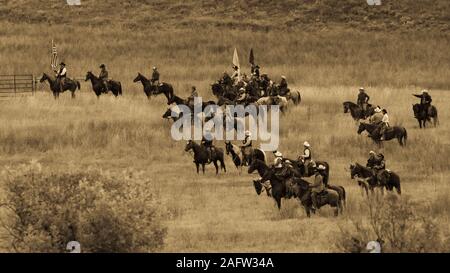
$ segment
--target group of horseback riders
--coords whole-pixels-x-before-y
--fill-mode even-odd
[[[267,74],[260,74],[260,68],[257,64],[252,64],[251,69],[251,77],[244,73],[240,76],[238,67],[234,65],[232,67],[233,71],[231,76],[225,71],[222,77],[216,82],[222,86],[223,92],[221,95],[233,101],[240,103],[258,99],[265,96],[286,96],[290,90],[285,76],[281,76],[280,82],[278,84],[271,80]]]
[[[369,121],[370,123],[378,126],[371,136],[380,136],[379,140],[383,141],[385,137],[385,132],[390,128],[389,119],[388,113],[386,109],[383,109],[379,106],[374,107],[373,110],[368,108],[372,107],[369,103],[370,98],[363,87],[359,87],[359,92],[357,98],[357,103],[364,113],[364,117],[369,117]],[[413,96],[420,98],[420,111],[425,112],[427,116],[429,115],[431,102],[432,102],[431,96],[429,95],[427,90],[423,90],[421,94],[413,94]]]
[[[66,65],[63,61],[62,63],[61,61],[59,69],[54,71],[56,74],[56,79],[57,83],[60,88],[61,92],[63,90],[68,77],[67,76],[67,70]],[[100,72],[98,78],[102,83],[103,87],[102,92],[107,93],[110,88],[109,82],[110,84],[109,74],[104,63],[99,66]],[[153,67],[152,70],[152,77],[150,81],[156,88],[157,91],[158,89],[159,83],[160,83],[159,79],[160,75],[158,69],[157,71],[157,67]]]

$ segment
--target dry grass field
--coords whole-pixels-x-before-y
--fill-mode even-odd
[[[144,172],[173,217],[166,220],[168,232],[162,252],[340,252],[335,245],[339,227],[349,227],[354,217],[366,219],[367,211],[360,205],[365,202],[361,192],[346,170],[351,162],[365,163],[370,149],[383,152],[387,160],[387,167],[401,175],[403,198],[409,198],[416,208],[435,220],[442,229],[448,231],[450,227],[450,166],[449,162],[450,140],[450,91],[450,36],[446,30],[396,32],[356,30],[346,28],[305,31],[297,28],[286,31],[282,28],[257,29],[208,25],[195,27],[172,25],[167,30],[160,26],[155,30],[149,25],[139,29],[139,22],[152,19],[141,15],[134,21],[125,15],[120,20],[136,23],[134,27],[119,22],[95,25],[101,19],[92,16],[91,25],[76,17],[65,26],[37,19],[26,24],[11,20],[0,20],[0,74],[49,72],[51,38],[56,41],[60,58],[68,64],[69,77],[83,77],[89,69],[97,73],[100,62],[106,64],[113,78],[122,82],[125,94],[117,99],[108,94],[97,100],[88,82],[82,82],[82,90],[73,101],[66,92],[56,102],[48,91],[48,84],[40,84],[38,93],[34,97],[14,98],[0,101],[0,168],[38,160],[47,171],[58,173],[91,168],[118,173],[131,169]],[[149,76],[151,66],[158,65],[162,80],[172,83],[177,95],[186,96],[191,85],[195,85],[203,97],[213,98],[208,86],[230,68],[234,46],[238,49],[244,70],[248,70],[247,62],[249,49],[254,48],[257,63],[274,79],[286,74],[289,83],[301,92],[302,104],[291,107],[281,119],[279,149],[288,157],[295,157],[302,152],[303,140],[310,141],[315,159],[326,160],[330,165],[330,183],[341,185],[347,189],[348,199],[345,214],[335,219],[330,208],[325,208],[308,220],[296,200],[283,200],[283,208],[279,212],[273,200],[264,194],[256,195],[252,182],[257,176],[236,170],[230,158],[226,158],[228,172],[215,176],[211,165],[205,175],[196,175],[191,154],[184,152],[185,141],[175,142],[170,137],[170,123],[160,117],[168,107],[163,96],[146,100],[141,85],[131,82],[139,71]],[[364,134],[357,135],[357,125],[349,115],[343,113],[342,101],[356,100],[358,86],[365,86],[373,102],[389,110],[391,124],[404,126],[408,131],[407,145],[402,149],[396,141],[389,141],[380,149]],[[423,88],[429,89],[439,113],[440,125],[436,128],[420,129],[412,114],[412,104],[418,100],[410,94],[419,92]],[[254,20],[256,26],[265,25],[260,21]],[[215,142],[217,146],[224,148],[223,142]],[[7,1],[11,9],[15,1]]]

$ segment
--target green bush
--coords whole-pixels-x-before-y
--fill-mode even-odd
[[[9,251],[24,252],[65,252],[67,243],[71,241],[78,241],[81,245],[81,252],[150,252],[159,250],[163,245],[167,229],[161,224],[165,213],[156,195],[152,192],[151,183],[142,177],[142,174],[130,171],[117,175],[90,170],[59,174],[50,174],[42,170],[41,166],[37,161],[14,170],[9,169],[3,173],[2,180],[1,225],[7,232]]]
[[[362,210],[367,213],[367,219],[358,219],[351,216],[349,219],[353,225],[340,226],[340,230],[336,245],[339,250],[345,252],[364,252],[368,242],[377,240],[382,243],[382,251],[394,253],[403,252],[421,253],[430,252],[445,252],[447,247],[446,240],[437,221],[428,215],[419,213],[416,209],[418,205],[411,202],[408,198],[400,197],[398,195],[389,193],[387,196],[373,196],[367,199]]]

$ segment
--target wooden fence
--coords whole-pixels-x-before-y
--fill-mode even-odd
[[[0,98],[8,97],[23,96],[30,95],[34,95],[36,88],[36,82],[34,76],[31,74],[27,74],[25,75],[0,75]]]

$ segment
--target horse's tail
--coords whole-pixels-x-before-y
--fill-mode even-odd
[[[295,101],[294,102],[295,106],[296,105],[300,104],[301,100],[301,95],[299,91],[294,91],[297,93],[297,97]]]
[[[79,81],[77,80],[76,79],[76,83],[78,90],[81,90],[81,86]]]
[[[434,112],[434,126],[438,125],[439,123],[438,112],[436,107],[434,106],[432,106],[432,108]]]
[[[407,137],[407,132],[406,128],[403,128],[404,132],[404,138],[403,136],[404,140],[403,143],[404,141],[404,145],[406,145]]]
[[[121,95],[122,95],[122,89],[121,82],[118,82],[118,94]]]
[[[339,187],[342,189],[342,201],[345,208],[346,205],[346,192],[344,187],[342,186]]]

